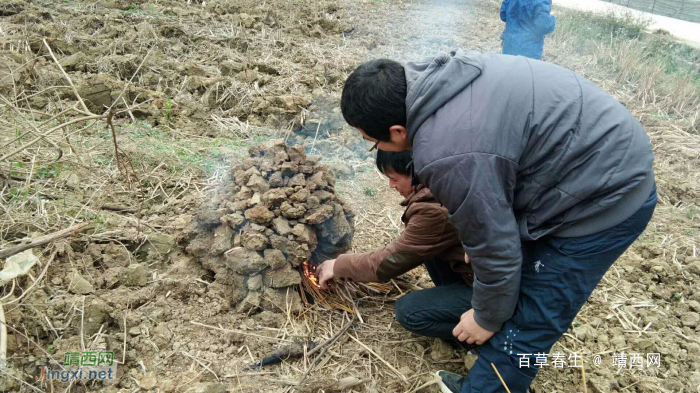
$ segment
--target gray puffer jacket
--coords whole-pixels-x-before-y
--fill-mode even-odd
[[[651,144],[642,126],[625,107],[604,91],[576,73],[555,65],[518,56],[457,51],[427,61],[405,65],[408,88],[406,101],[408,133],[412,143],[415,174],[419,179],[449,211],[451,220],[458,230],[466,253],[470,256],[475,273],[473,303],[476,322],[487,330],[498,331],[513,314],[519,293],[522,258],[520,241],[532,241],[547,235],[570,237],[585,236],[617,225],[638,210],[649,195],[654,185]]]

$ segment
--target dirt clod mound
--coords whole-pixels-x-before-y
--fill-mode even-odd
[[[185,250],[214,274],[214,284],[219,285],[232,305],[246,312],[257,307],[273,309],[291,301],[293,309],[300,306],[298,294],[286,288],[301,283],[299,265],[308,260],[318,263],[334,257],[350,248],[354,232],[353,213],[337,195],[334,188],[335,178],[329,167],[319,164],[319,158],[307,156],[302,146],[290,147],[282,141],[273,141],[269,144],[251,147],[247,158],[241,163],[233,166],[222,186],[209,202],[201,207],[192,226],[187,234],[188,242]]]

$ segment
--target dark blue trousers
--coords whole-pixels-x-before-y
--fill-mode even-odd
[[[451,332],[459,321],[462,314],[471,307],[472,288],[467,285],[460,275],[455,274],[451,269],[448,263],[435,259],[425,261],[425,266],[436,287],[412,292],[401,297],[395,304],[395,316],[398,322],[406,329],[420,335],[443,339],[447,341],[457,341]]]
[[[522,242],[523,261],[520,294],[514,315],[488,342],[481,346],[479,357],[469,373],[462,387],[462,393],[479,392],[501,392],[505,391],[490,363],[495,365],[511,392],[526,392],[539,369],[535,367],[535,355],[539,353],[548,354],[554,344],[568,329],[580,309],[589,297],[608,269],[645,229],[652,216],[657,201],[656,188],[643,206],[633,215],[617,226],[588,236],[573,238],[565,238],[550,236],[529,242]],[[418,334],[448,339],[462,313],[471,308],[471,288],[461,285],[447,285],[407,294],[396,302],[396,319],[406,328]],[[521,354],[528,354],[529,361],[521,367]],[[438,318],[446,318],[443,323]]]

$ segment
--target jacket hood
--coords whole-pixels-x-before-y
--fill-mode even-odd
[[[480,75],[483,67],[482,53],[474,51],[455,50],[448,53],[442,53],[432,59],[424,61],[408,63],[404,66],[407,84],[406,108],[407,112],[407,131],[411,143],[417,131],[423,123],[439,109]]]

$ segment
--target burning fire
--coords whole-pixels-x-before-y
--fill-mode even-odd
[[[316,267],[313,263],[308,260],[303,262],[302,266],[303,270],[303,274],[314,287],[319,288],[320,288],[316,274]]]

